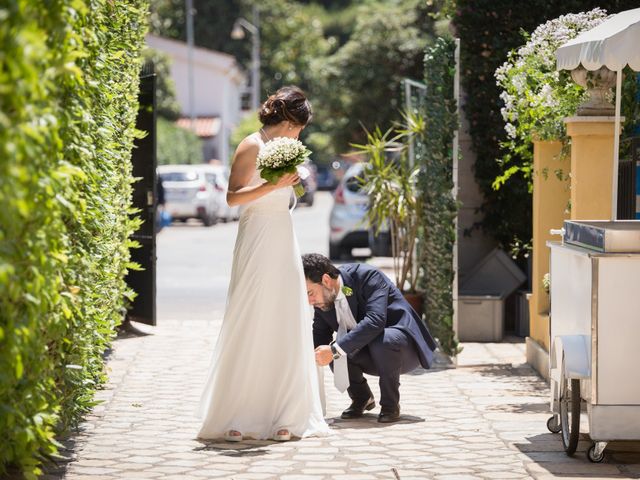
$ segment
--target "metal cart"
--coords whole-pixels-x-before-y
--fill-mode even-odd
[[[601,462],[608,442],[616,440],[640,440],[640,221],[566,221],[562,230],[563,242],[548,242],[551,249],[550,272],[551,309],[550,314],[550,363],[551,409],[553,415],[547,422],[548,430],[562,434],[563,447],[568,455],[575,453],[579,436],[581,406],[586,405],[590,436],[593,443],[586,453],[591,462]]]

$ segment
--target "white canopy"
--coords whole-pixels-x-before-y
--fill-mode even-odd
[[[616,80],[616,93],[613,164],[612,208],[611,217],[614,221],[617,217],[618,171],[619,162],[618,157],[619,149],[622,70],[627,64],[635,71],[640,71],[640,8],[621,12],[611,17],[589,31],[584,32],[560,47],[556,52],[557,70],[572,70],[577,68],[581,65],[588,70],[597,70],[604,66],[613,71],[617,71]]]
[[[640,71],[640,8],[621,12],[606,20],[591,30],[584,32],[560,47],[556,53],[558,70],[572,70],[577,68],[580,64],[588,70],[596,70],[604,66],[613,71],[622,70],[627,64],[635,71]]]

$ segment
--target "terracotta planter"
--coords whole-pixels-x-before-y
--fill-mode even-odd
[[[423,307],[424,303],[424,293],[412,293],[404,292],[403,295],[408,302],[412,307],[418,314],[420,316],[422,316],[424,309]]]

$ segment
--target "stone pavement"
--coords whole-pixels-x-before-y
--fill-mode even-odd
[[[203,384],[219,322],[170,322],[154,328],[146,327],[152,334],[145,336],[125,336],[117,340],[108,364],[110,383],[97,395],[102,402],[87,418],[76,435],[66,443],[71,461],[46,475],[45,479],[151,479],[166,480],[211,479],[354,480],[379,479],[490,479],[572,477],[640,478],[640,448],[635,444],[613,445],[604,464],[590,464],[585,457],[586,440],[574,459],[564,456],[559,437],[546,431],[548,388],[527,364],[524,364],[524,343],[466,344],[457,367],[416,372],[402,377],[401,396],[403,421],[384,426],[376,422],[377,410],[358,421],[341,421],[338,416],[349,400],[332,387],[330,373],[325,375],[328,416],[333,419],[333,436],[278,443],[267,441],[249,441],[239,444],[220,442],[203,443],[194,439],[199,424],[193,413]],[[373,378],[370,382],[377,395],[377,383]]]

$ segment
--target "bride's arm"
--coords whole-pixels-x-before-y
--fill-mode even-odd
[[[257,199],[277,189],[295,185],[299,180],[298,174],[287,174],[283,176],[274,184],[268,183],[264,183],[254,186],[247,186],[250,182],[255,169],[255,164],[259,149],[257,144],[245,138],[240,144],[235,152],[229,179],[229,185],[227,195],[227,202],[229,206],[233,206],[245,204]]]

